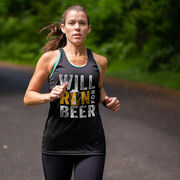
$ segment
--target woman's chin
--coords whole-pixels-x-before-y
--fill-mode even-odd
[[[76,46],[78,46],[84,44],[84,41],[80,40],[81,39],[77,39],[70,42]]]

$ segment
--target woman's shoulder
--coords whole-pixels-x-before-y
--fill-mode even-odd
[[[49,51],[42,54],[40,59],[45,60],[43,61],[48,61],[55,58],[59,56],[59,50],[52,50],[54,51]]]
[[[93,54],[93,56],[95,60],[98,64],[100,66],[103,68],[107,66],[108,62],[107,58],[104,56],[98,54],[94,52],[92,52]]]
[[[51,66],[49,67],[53,66],[57,59],[59,55],[59,50],[52,50],[54,51],[49,51],[42,54],[38,61],[39,64],[43,64],[49,66],[47,67]]]
[[[37,63],[36,68],[39,69],[44,70],[49,72],[47,73],[50,73],[59,55],[59,50],[52,50],[54,51],[49,51],[42,54]]]

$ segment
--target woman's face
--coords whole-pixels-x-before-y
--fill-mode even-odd
[[[68,41],[69,41],[75,45],[79,45],[83,44],[87,36],[87,35],[91,30],[91,25],[88,25],[88,20],[85,13],[82,11],[81,11],[72,10],[67,13],[66,18],[65,24],[61,24],[61,28],[64,34],[65,32],[67,40]]]

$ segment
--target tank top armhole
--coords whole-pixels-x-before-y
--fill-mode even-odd
[[[57,60],[56,61],[56,62],[53,67],[53,68],[49,77],[49,80],[51,78],[56,68],[56,67],[60,60],[61,55],[61,51],[59,51],[59,55]]]
[[[91,50],[92,56],[95,62],[99,72],[100,74],[100,70],[99,66],[94,57],[92,52]]]
[[[100,69],[98,64],[97,63],[95,59],[94,59],[98,69],[98,70],[100,74]]]

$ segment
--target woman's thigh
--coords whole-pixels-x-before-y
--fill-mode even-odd
[[[94,155],[92,156],[78,156],[78,158],[76,160],[74,167],[74,180],[102,180],[103,176],[105,160],[105,156],[103,155]]]
[[[47,180],[61,180],[59,179],[66,180],[70,180],[71,178],[73,166],[73,158],[70,156],[60,156],[48,155],[42,154],[42,159],[43,167],[45,178]]]

